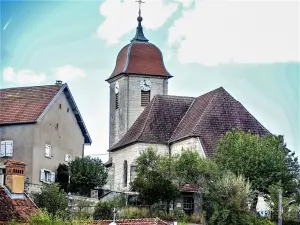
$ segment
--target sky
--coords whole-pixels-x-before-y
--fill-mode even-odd
[[[239,0],[146,0],[142,7],[144,35],[163,52],[165,64],[169,72],[174,76],[169,83],[169,94],[174,95],[195,97],[222,86],[271,132],[278,135],[284,135],[288,148],[300,155],[300,1],[279,0],[275,1]],[[85,154],[97,155],[104,161],[108,160],[109,114],[109,85],[105,81],[113,71],[117,54],[134,36],[137,24],[138,4],[133,0],[67,1],[13,1],[1,0],[1,28],[0,32],[1,46],[1,88],[53,84],[59,79],[68,84],[93,141],[92,146],[85,146]]]

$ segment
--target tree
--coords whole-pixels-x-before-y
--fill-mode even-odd
[[[264,195],[269,194],[268,188],[272,185],[281,182],[283,190],[285,194],[289,194],[295,192],[299,178],[300,167],[297,158],[294,153],[287,149],[282,136],[267,135],[262,138],[256,135],[237,130],[233,130],[232,132],[227,132],[225,136],[220,140],[217,147],[217,151],[214,157],[215,161],[222,170],[229,170],[233,172],[237,175],[242,174],[248,179],[249,179],[252,185],[252,189],[257,191],[252,208],[255,210],[259,193]]]
[[[60,211],[64,211],[67,207],[68,205],[66,195],[64,191],[60,189],[58,185],[56,184],[44,184],[41,190],[41,193],[37,193],[33,194],[33,198],[36,205],[40,208],[45,208],[50,214],[55,215]]]
[[[249,181],[245,180],[245,179],[242,175],[237,176],[230,172],[229,172],[209,183],[209,188],[206,189],[206,195],[210,200],[212,204],[213,214],[208,224],[228,225],[226,224],[244,224],[242,225],[252,224],[252,216],[250,215],[249,204],[252,200],[251,186]]]
[[[168,203],[172,200],[179,194],[178,189],[170,178],[165,172],[165,166],[161,164],[166,161],[165,157],[157,155],[156,152],[151,149],[149,149],[139,156],[136,161],[137,162],[136,173],[136,177],[132,184],[132,188],[136,191],[140,193],[140,197],[144,204],[151,205],[160,201]]]
[[[66,192],[68,192],[68,184],[69,176],[68,165],[64,164],[59,164],[56,175],[56,182],[58,182],[61,188]]]
[[[108,174],[106,169],[104,165],[100,159],[96,158],[86,157],[81,158],[77,158],[69,164],[70,170],[70,186],[68,191],[82,195],[88,196],[90,194],[90,190],[95,188],[99,188],[103,186],[106,182]],[[66,178],[67,180],[66,173],[69,177],[68,166],[66,165],[59,165],[57,172],[57,181],[61,186],[62,188],[66,190]]]

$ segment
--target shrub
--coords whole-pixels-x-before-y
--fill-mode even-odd
[[[286,225],[300,225],[300,220],[297,220],[293,219],[295,220],[283,220],[283,224]]]
[[[59,211],[63,211],[67,208],[68,204],[67,201],[66,196],[63,190],[60,190],[59,186],[56,184],[45,184],[42,188],[41,193],[34,193],[33,198],[35,203],[39,208],[43,208],[47,209],[47,212],[53,215],[54,215]]]
[[[112,203],[110,202],[100,202],[96,204],[95,210],[93,216],[94,220],[107,220],[112,219],[113,215],[113,211],[114,207]]]
[[[145,208],[129,207],[125,208],[124,207],[121,211],[120,218],[125,219],[130,219],[145,218],[149,217],[149,210]]]

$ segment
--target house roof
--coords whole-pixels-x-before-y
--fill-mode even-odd
[[[39,122],[48,111],[62,92],[65,94],[75,116],[78,124],[81,130],[85,140],[85,144],[91,144],[91,138],[87,130],[79,111],[77,106],[72,96],[69,88],[67,84],[61,85],[47,85],[41,86],[23,87],[0,89],[0,126],[18,124],[22,124],[35,123]]]
[[[138,142],[170,144],[190,137],[199,137],[204,151],[207,157],[212,157],[218,140],[228,131],[234,128],[252,132],[259,135],[269,134],[269,131],[260,124],[245,108],[242,104],[234,99],[224,88],[221,87],[196,98],[172,96],[161,95],[155,97],[145,109],[133,125],[119,142],[110,148],[109,151],[114,151],[133,143]]]
[[[35,205],[31,200],[27,199],[14,199],[10,198],[8,194],[6,192],[3,187],[0,187],[0,224],[2,223],[6,223],[12,219],[16,219],[20,221],[24,222],[28,221],[30,215],[38,211],[37,207]]]
[[[170,224],[166,222],[161,220],[162,219],[154,218],[145,218],[143,219],[127,219],[115,220],[116,224],[125,225],[167,225]],[[109,225],[109,224],[114,221],[108,220],[100,220],[96,221],[93,221],[92,224],[103,225]]]

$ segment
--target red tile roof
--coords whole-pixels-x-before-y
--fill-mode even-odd
[[[234,128],[252,132],[253,134],[257,134],[262,136],[270,132],[265,128],[244,108],[242,104],[234,99],[226,90],[222,87],[195,98],[161,95],[155,96],[152,100],[121,140],[109,149],[109,151],[115,151],[125,146],[136,142],[155,143],[167,144],[182,140],[189,137],[199,137],[202,146],[206,156],[210,157],[213,155],[217,142],[226,132],[230,131]]]
[[[129,44],[122,48],[117,57],[115,69],[111,75],[108,79],[109,80],[121,74],[140,74],[167,77],[167,78],[172,77],[166,69],[164,65],[163,57],[161,51],[154,45],[150,43],[146,42],[133,41],[133,42]]]
[[[0,92],[0,125],[6,124],[19,123],[27,123],[36,122],[39,117],[44,111],[61,88],[61,86],[55,85],[46,85],[48,86],[24,87],[1,89]]]
[[[70,104],[83,135],[86,144],[91,144],[91,139],[76,104],[72,96],[67,84],[61,85],[50,85],[27,87],[20,87],[14,88],[0,89],[0,125],[6,125],[28,123],[33,123],[38,122],[38,119],[46,112],[48,108],[56,99],[60,93],[64,93],[66,96],[69,103]]]
[[[0,224],[4,222],[5,223],[9,221],[9,220],[16,219],[20,221],[25,222],[28,220],[30,215],[37,212],[37,208],[33,202],[28,199],[11,199],[6,192],[1,186],[0,188]]]
[[[169,223],[163,221],[157,218],[158,219],[150,218],[146,218],[144,219],[130,219],[116,220],[116,224],[119,225],[168,225]],[[90,224],[95,225],[108,225],[113,221],[109,220],[98,220],[100,221],[95,221],[92,223]]]

